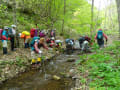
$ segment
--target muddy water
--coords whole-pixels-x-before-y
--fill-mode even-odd
[[[40,70],[32,70],[23,74],[20,76],[11,80],[9,80],[3,84],[0,88],[0,90],[70,90],[70,88],[74,86],[74,81],[72,79],[68,78],[63,78],[61,74],[60,76],[60,73],[65,73],[69,71],[74,65],[74,62],[67,62],[67,60],[72,58],[73,60],[73,58],[77,60],[78,59],[79,59],[78,55],[76,54],[80,52],[78,51],[75,52],[71,55],[62,54],[56,57],[52,60],[48,62],[48,63],[44,65],[46,66],[42,66]],[[53,75],[56,75],[61,77],[61,80],[57,81],[52,79]]]

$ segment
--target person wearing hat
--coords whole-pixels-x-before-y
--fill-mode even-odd
[[[15,46],[15,41],[16,29],[16,25],[11,25],[12,28],[9,28],[9,34],[11,45],[11,51],[14,51],[14,46],[15,48],[14,44]]]
[[[7,54],[7,46],[8,34],[8,28],[9,27],[5,26],[3,31],[2,34],[2,38],[3,50],[3,54]]]

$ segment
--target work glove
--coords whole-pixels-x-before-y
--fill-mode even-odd
[[[38,53],[41,54],[42,54],[42,51],[40,49]]]

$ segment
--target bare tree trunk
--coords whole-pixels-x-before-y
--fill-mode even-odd
[[[94,0],[92,0],[92,4],[91,11],[91,28],[90,33],[91,31],[91,35],[92,37],[93,27],[93,23],[94,11]]]
[[[119,39],[120,37],[120,0],[116,0],[117,8],[118,16],[119,28]]]
[[[13,21],[15,25],[17,25],[17,21],[16,12],[16,0],[14,0],[13,5]],[[16,28],[16,32],[15,43],[15,47],[19,47],[19,40],[17,26]]]
[[[66,0],[64,0],[64,15],[65,17],[66,7]],[[62,30],[62,34],[63,34],[64,28],[64,20],[63,18]]]

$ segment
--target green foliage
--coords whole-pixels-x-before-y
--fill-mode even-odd
[[[82,82],[84,79],[88,79],[90,80],[89,85],[90,88],[97,88],[94,90],[119,90],[120,82],[120,68],[119,64],[120,66],[119,60],[120,60],[118,56],[120,55],[120,53],[118,49],[120,44],[116,41],[115,45],[111,46],[101,50],[97,50],[96,53],[88,55],[84,55],[80,56],[80,60],[77,60],[76,63],[78,67],[78,69],[81,73],[85,73],[86,70],[88,70],[89,74],[90,75],[86,78],[82,77]],[[97,49],[95,45],[95,50]]]

